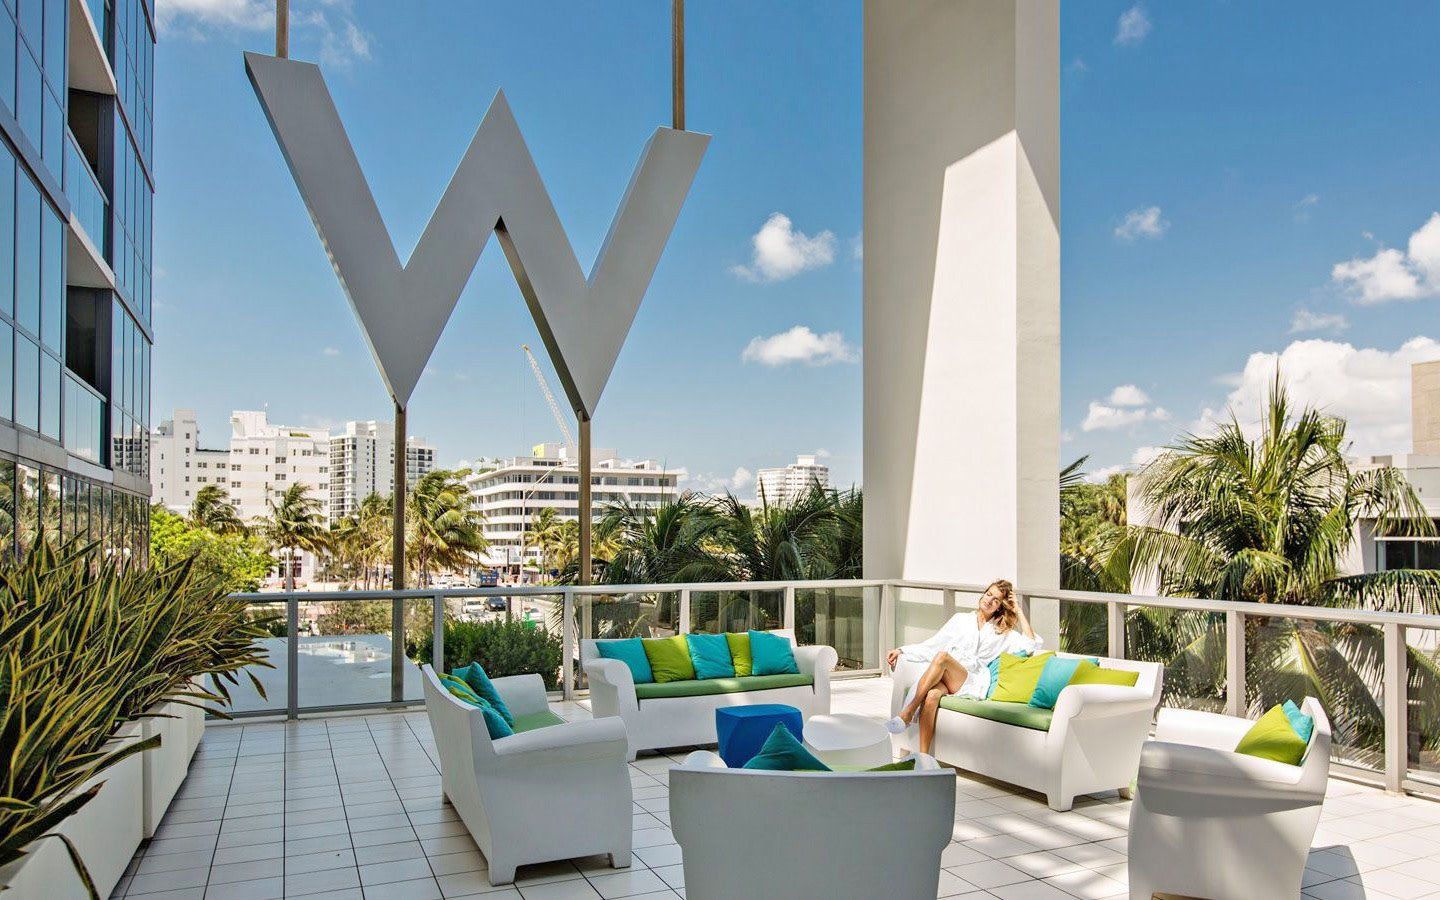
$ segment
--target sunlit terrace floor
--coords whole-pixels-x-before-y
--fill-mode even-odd
[[[635,851],[633,868],[616,872],[601,857],[523,868],[514,887],[492,888],[485,877],[486,862],[441,796],[432,739],[423,711],[210,727],[185,784],[155,838],[144,847],[113,896],[151,900],[261,900],[284,897],[426,900],[479,895],[530,900],[685,896],[680,851],[668,827],[667,770],[675,761],[665,756],[643,756],[633,764]],[[954,840],[943,856],[939,896],[979,898],[1103,898],[1125,895],[1128,804],[1114,795],[1079,801],[1072,812],[1054,813],[1040,797],[960,774]],[[1389,794],[1333,779],[1305,879],[1305,896],[1329,900],[1357,897],[1440,897],[1440,803]],[[880,717],[888,707],[889,681],[870,679],[835,684],[835,709]],[[588,717],[585,707],[570,703],[559,710],[568,717]]]

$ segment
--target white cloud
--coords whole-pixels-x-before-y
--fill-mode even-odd
[[[1083,58],[1077,57],[1066,66],[1067,72],[1074,75],[1083,75],[1089,71],[1089,67]]]
[[[1310,220],[1312,210],[1320,203],[1320,198],[1318,194],[1314,193],[1309,193],[1294,205],[1293,211],[1294,221],[1304,223]]]
[[[1114,40],[1115,44],[1125,46],[1138,44],[1144,40],[1152,30],[1153,25],[1148,15],[1142,5],[1136,4],[1122,13],[1117,22],[1117,30]]]
[[[336,69],[348,69],[357,62],[371,58],[371,36],[357,25],[353,18],[351,0],[296,0],[289,17],[292,55],[299,56],[301,51],[317,46],[321,64]],[[156,16],[163,36],[207,40],[218,33],[274,31],[275,11],[273,0],[157,0]]]
[[[859,355],[855,347],[849,344],[838,330],[818,335],[807,326],[797,325],[790,329],[767,337],[754,337],[742,352],[742,362],[753,362],[772,367],[798,362],[814,366],[821,366],[836,363],[852,363],[858,361]]]
[[[1133,241],[1139,238],[1157,239],[1163,236],[1170,226],[1169,221],[1162,218],[1162,209],[1156,205],[1144,208],[1137,208],[1127,213],[1121,224],[1114,229],[1114,235],[1121,240]]]
[[[325,347],[322,352],[324,356],[331,357],[335,357],[340,355],[340,349],[333,347]]]
[[[785,280],[805,271],[826,266],[834,262],[836,243],[835,235],[827,229],[811,237],[795,229],[790,218],[782,213],[776,212],[771,215],[752,239],[752,263],[748,266],[736,265],[731,268],[732,273],[747,280],[758,282],[771,282]]]
[[[1150,403],[1150,399],[1146,393],[1134,384],[1124,384],[1116,387],[1109,396],[1108,401],[1111,405],[1127,407],[1144,406]]]
[[[1344,315],[1336,313],[1316,313],[1302,307],[1293,314],[1289,333],[1314,332],[1342,332],[1349,328],[1349,322]]]
[[[851,254],[854,261],[863,262],[864,247],[863,242],[863,233],[854,236],[851,241]]]
[[[348,68],[358,61],[362,61],[371,59],[370,36],[359,29],[353,21],[346,20],[340,30],[326,29],[323,34],[320,57],[321,63],[338,68]]]
[[[1440,342],[1418,335],[1392,351],[1375,348],[1358,348],[1348,343],[1317,339],[1295,341],[1278,353],[1258,352],[1249,356],[1238,385],[1227,397],[1227,406],[1248,431],[1257,428],[1277,367],[1295,406],[1311,405],[1347,420],[1356,454],[1407,452],[1411,442],[1410,370],[1413,363],[1440,359]],[[1228,421],[1229,413],[1207,409],[1191,430],[1205,431],[1217,421]]]
[[[179,26],[221,28],[247,30],[261,30],[274,27],[274,5],[264,0],[158,0],[156,7],[158,23],[162,32],[171,32]]]
[[[1440,295],[1440,212],[1436,212],[1410,236],[1406,250],[1383,247],[1369,258],[1358,257],[1334,265],[1331,273],[1332,281],[1348,292],[1357,303],[1364,305],[1378,304],[1395,300],[1407,301]]]
[[[728,476],[705,473],[685,474],[684,481],[687,489],[707,494],[719,494],[727,491],[739,494],[754,484],[754,473],[742,466],[737,468],[732,475]]]
[[[827,459],[832,457],[832,452],[826,448],[822,447],[816,449],[815,454],[818,459]]]
[[[729,485],[732,490],[740,491],[754,483],[754,474],[748,469],[744,467],[737,467],[729,480]]]
[[[1163,448],[1152,446],[1141,446],[1134,451],[1128,463],[1109,466],[1094,470],[1086,475],[1086,480],[1095,483],[1105,483],[1112,475],[1121,474],[1128,474],[1142,469],[1163,452]]]

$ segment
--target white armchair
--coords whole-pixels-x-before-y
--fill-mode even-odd
[[[1128,875],[1131,898],[1149,898],[1155,891],[1225,900],[1299,895],[1304,867],[1319,820],[1329,772],[1332,729],[1317,699],[1307,697],[1300,708],[1316,722],[1302,765],[1295,766],[1232,752],[1253,721],[1194,710],[1166,709],[1160,712],[1154,739],[1144,744],[1130,821]]]
[[[544,727],[492,741],[480,711],[450,695],[429,665],[422,666],[426,708],[440,762],[443,790],[489,863],[488,877],[493,886],[514,882],[516,866],[607,853],[616,869],[630,865],[632,837],[632,793],[627,762],[628,745],[623,724],[619,719],[578,721]],[[548,710],[547,695],[540,675],[522,675],[493,679],[497,691],[516,717]]]
[[[915,771],[883,773],[790,772],[731,769],[712,751],[694,751],[680,767],[670,769],[670,811],[672,830],[682,850],[687,896],[712,900],[807,900],[832,897],[883,897],[889,900],[931,900],[937,893],[941,854],[951,840],[955,807],[954,772],[921,755]]]

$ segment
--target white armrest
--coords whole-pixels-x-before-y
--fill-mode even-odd
[[[603,694],[613,692],[617,706],[616,712],[632,711],[638,709],[633,674],[628,666],[623,660],[597,657],[583,661],[585,674],[589,680],[592,693],[592,707],[606,699]],[[605,714],[611,714],[607,709]]]
[[[724,769],[729,767],[717,753],[707,750],[696,750],[687,755],[680,767],[688,769],[706,769],[715,768]]]
[[[528,715],[548,709],[548,699],[543,679],[539,674],[526,674],[493,678],[492,682],[504,703],[514,715]]]
[[[1151,712],[1155,704],[1155,697],[1146,688],[1101,684],[1066,685],[1056,701],[1053,720],[1096,719],[1124,715],[1142,711]]]
[[[838,662],[838,653],[833,647],[821,645],[796,647],[794,651],[797,667],[800,673],[816,677],[821,673],[827,674],[833,670]]]
[[[1304,770],[1300,767],[1225,750],[1154,740],[1143,744],[1138,779],[1139,790],[1153,789],[1171,794],[1189,794],[1207,796],[1225,796],[1261,800],[1306,800],[1296,786]]]
[[[608,744],[613,746],[615,752],[623,760],[628,754],[628,742],[623,722],[616,718],[580,720],[541,728],[494,740],[493,746],[499,757],[513,757],[549,751],[561,751],[582,748],[601,750]]]
[[[1172,708],[1163,708],[1158,715],[1154,738],[1159,741],[1232,751],[1254,723],[1246,719],[1203,711]]]
[[[908,756],[901,758],[901,762],[912,758],[916,761],[915,771],[923,771],[934,770],[942,768],[940,764],[932,755],[915,752]]]

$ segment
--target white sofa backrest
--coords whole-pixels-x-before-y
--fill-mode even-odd
[[[1098,665],[1103,668],[1138,672],[1136,687],[1141,688],[1158,697],[1161,681],[1163,677],[1163,663],[1133,660],[1064,652],[1057,652],[1056,656],[1068,658],[1098,659]]]
[[[455,765],[455,771],[473,771],[483,760],[495,757],[496,753],[482,714],[479,710],[453,696],[439,679],[429,663],[422,666],[426,708],[430,720],[438,751],[443,761]]]

